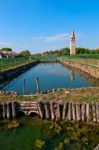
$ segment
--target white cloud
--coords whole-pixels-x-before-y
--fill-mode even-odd
[[[67,33],[61,33],[63,34],[58,34],[50,36],[46,36],[34,37],[31,39],[36,40],[40,40],[46,42],[50,42],[59,41],[66,40],[69,36],[69,34]]]

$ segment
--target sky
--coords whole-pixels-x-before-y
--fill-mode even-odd
[[[76,46],[79,47],[83,47],[92,49],[99,48],[99,0],[0,0],[0,48],[5,47],[11,47],[14,51],[19,52],[27,49],[31,51],[31,53],[37,53],[46,51],[50,50],[59,49],[66,47],[69,47],[69,40],[70,34],[74,28],[76,36]]]

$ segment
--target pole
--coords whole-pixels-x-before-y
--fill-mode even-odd
[[[36,83],[37,93],[40,93],[39,80],[38,76],[36,79]]]

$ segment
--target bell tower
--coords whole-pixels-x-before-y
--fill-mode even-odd
[[[73,30],[70,36],[70,55],[75,55],[76,53],[76,47],[75,38],[75,34],[74,30]]]

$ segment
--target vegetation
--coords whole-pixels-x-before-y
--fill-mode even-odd
[[[29,50],[25,50],[21,52],[20,51],[20,56],[25,58],[29,58],[30,54],[30,51]]]
[[[19,127],[19,122],[17,120],[13,120],[9,123],[8,124],[8,129],[16,128]]]
[[[62,101],[60,100],[67,101],[72,101],[85,102],[89,102],[98,101],[99,103],[99,87],[96,87],[92,88],[88,88],[76,89],[72,90],[62,89],[55,90],[54,94],[53,92],[46,94],[40,94],[34,95],[27,97],[11,94],[6,95],[4,94],[0,94],[0,101],[7,101],[9,99],[13,101],[18,100],[23,101],[21,100],[26,101],[38,101],[42,100],[47,101],[45,100],[49,101],[53,101],[51,100],[58,101]]]
[[[3,70],[5,70],[17,67],[18,66],[19,66],[32,62],[33,60],[22,58],[3,58],[5,59],[0,59],[0,71]]]
[[[67,48],[63,48],[58,50],[53,50],[44,52],[43,55],[43,56],[63,56],[68,55],[66,56],[70,55],[70,49],[66,47]],[[88,55],[91,56],[89,55],[94,56],[93,54],[99,54],[99,48],[95,49],[91,49],[79,47],[77,47],[76,50],[77,55],[80,54],[83,55],[81,54],[85,54],[86,56],[86,53],[88,57]],[[41,57],[42,55],[41,53],[33,55],[34,56],[36,56]],[[79,57],[81,55],[77,56]],[[98,56],[96,55],[95,56]]]
[[[39,139],[37,139],[35,143],[35,147],[39,148],[40,149],[44,149],[45,141],[43,141]]]
[[[48,52],[46,52],[42,55],[43,54],[39,54],[31,55],[31,54],[29,50],[25,50],[21,52],[20,53],[18,56],[18,58],[6,58],[0,59],[0,70],[10,69],[19,65],[21,65],[25,63],[27,63],[33,60],[38,61],[43,61],[54,60],[60,57],[72,59],[77,58],[95,59],[99,59],[99,48],[95,50],[91,50],[83,48],[79,48],[81,47],[77,48],[76,47],[77,55],[69,55],[70,51],[70,49],[68,48],[63,48],[59,50],[52,51],[52,50]],[[0,50],[8,52],[12,51],[12,49],[10,48],[3,48]]]
[[[68,61],[76,62],[82,64],[93,66],[97,67],[98,69],[99,67],[99,59],[92,59],[88,58],[90,59],[86,58],[87,59],[79,58],[70,58],[72,59],[68,59]],[[67,57],[63,57],[64,61],[67,60]]]
[[[37,150],[67,150],[65,149],[74,150],[92,150],[98,145],[99,141],[99,126],[90,124],[80,123],[71,123],[63,121],[59,122],[56,122],[44,120],[42,121],[41,119],[33,118],[29,119],[25,118],[21,118],[21,119],[17,121],[22,125],[17,128],[13,128],[9,130],[7,127],[9,123],[7,121],[1,124],[0,125],[0,150],[4,150],[7,146],[7,150],[15,149],[20,149],[20,146],[22,150],[32,150],[30,149]],[[58,130],[60,131],[60,127],[62,131],[57,133],[56,131]],[[54,127],[53,130],[53,135],[52,132],[52,126]]]
[[[6,48],[8,47],[0,49],[2,51],[9,52],[13,50],[10,48]]]

